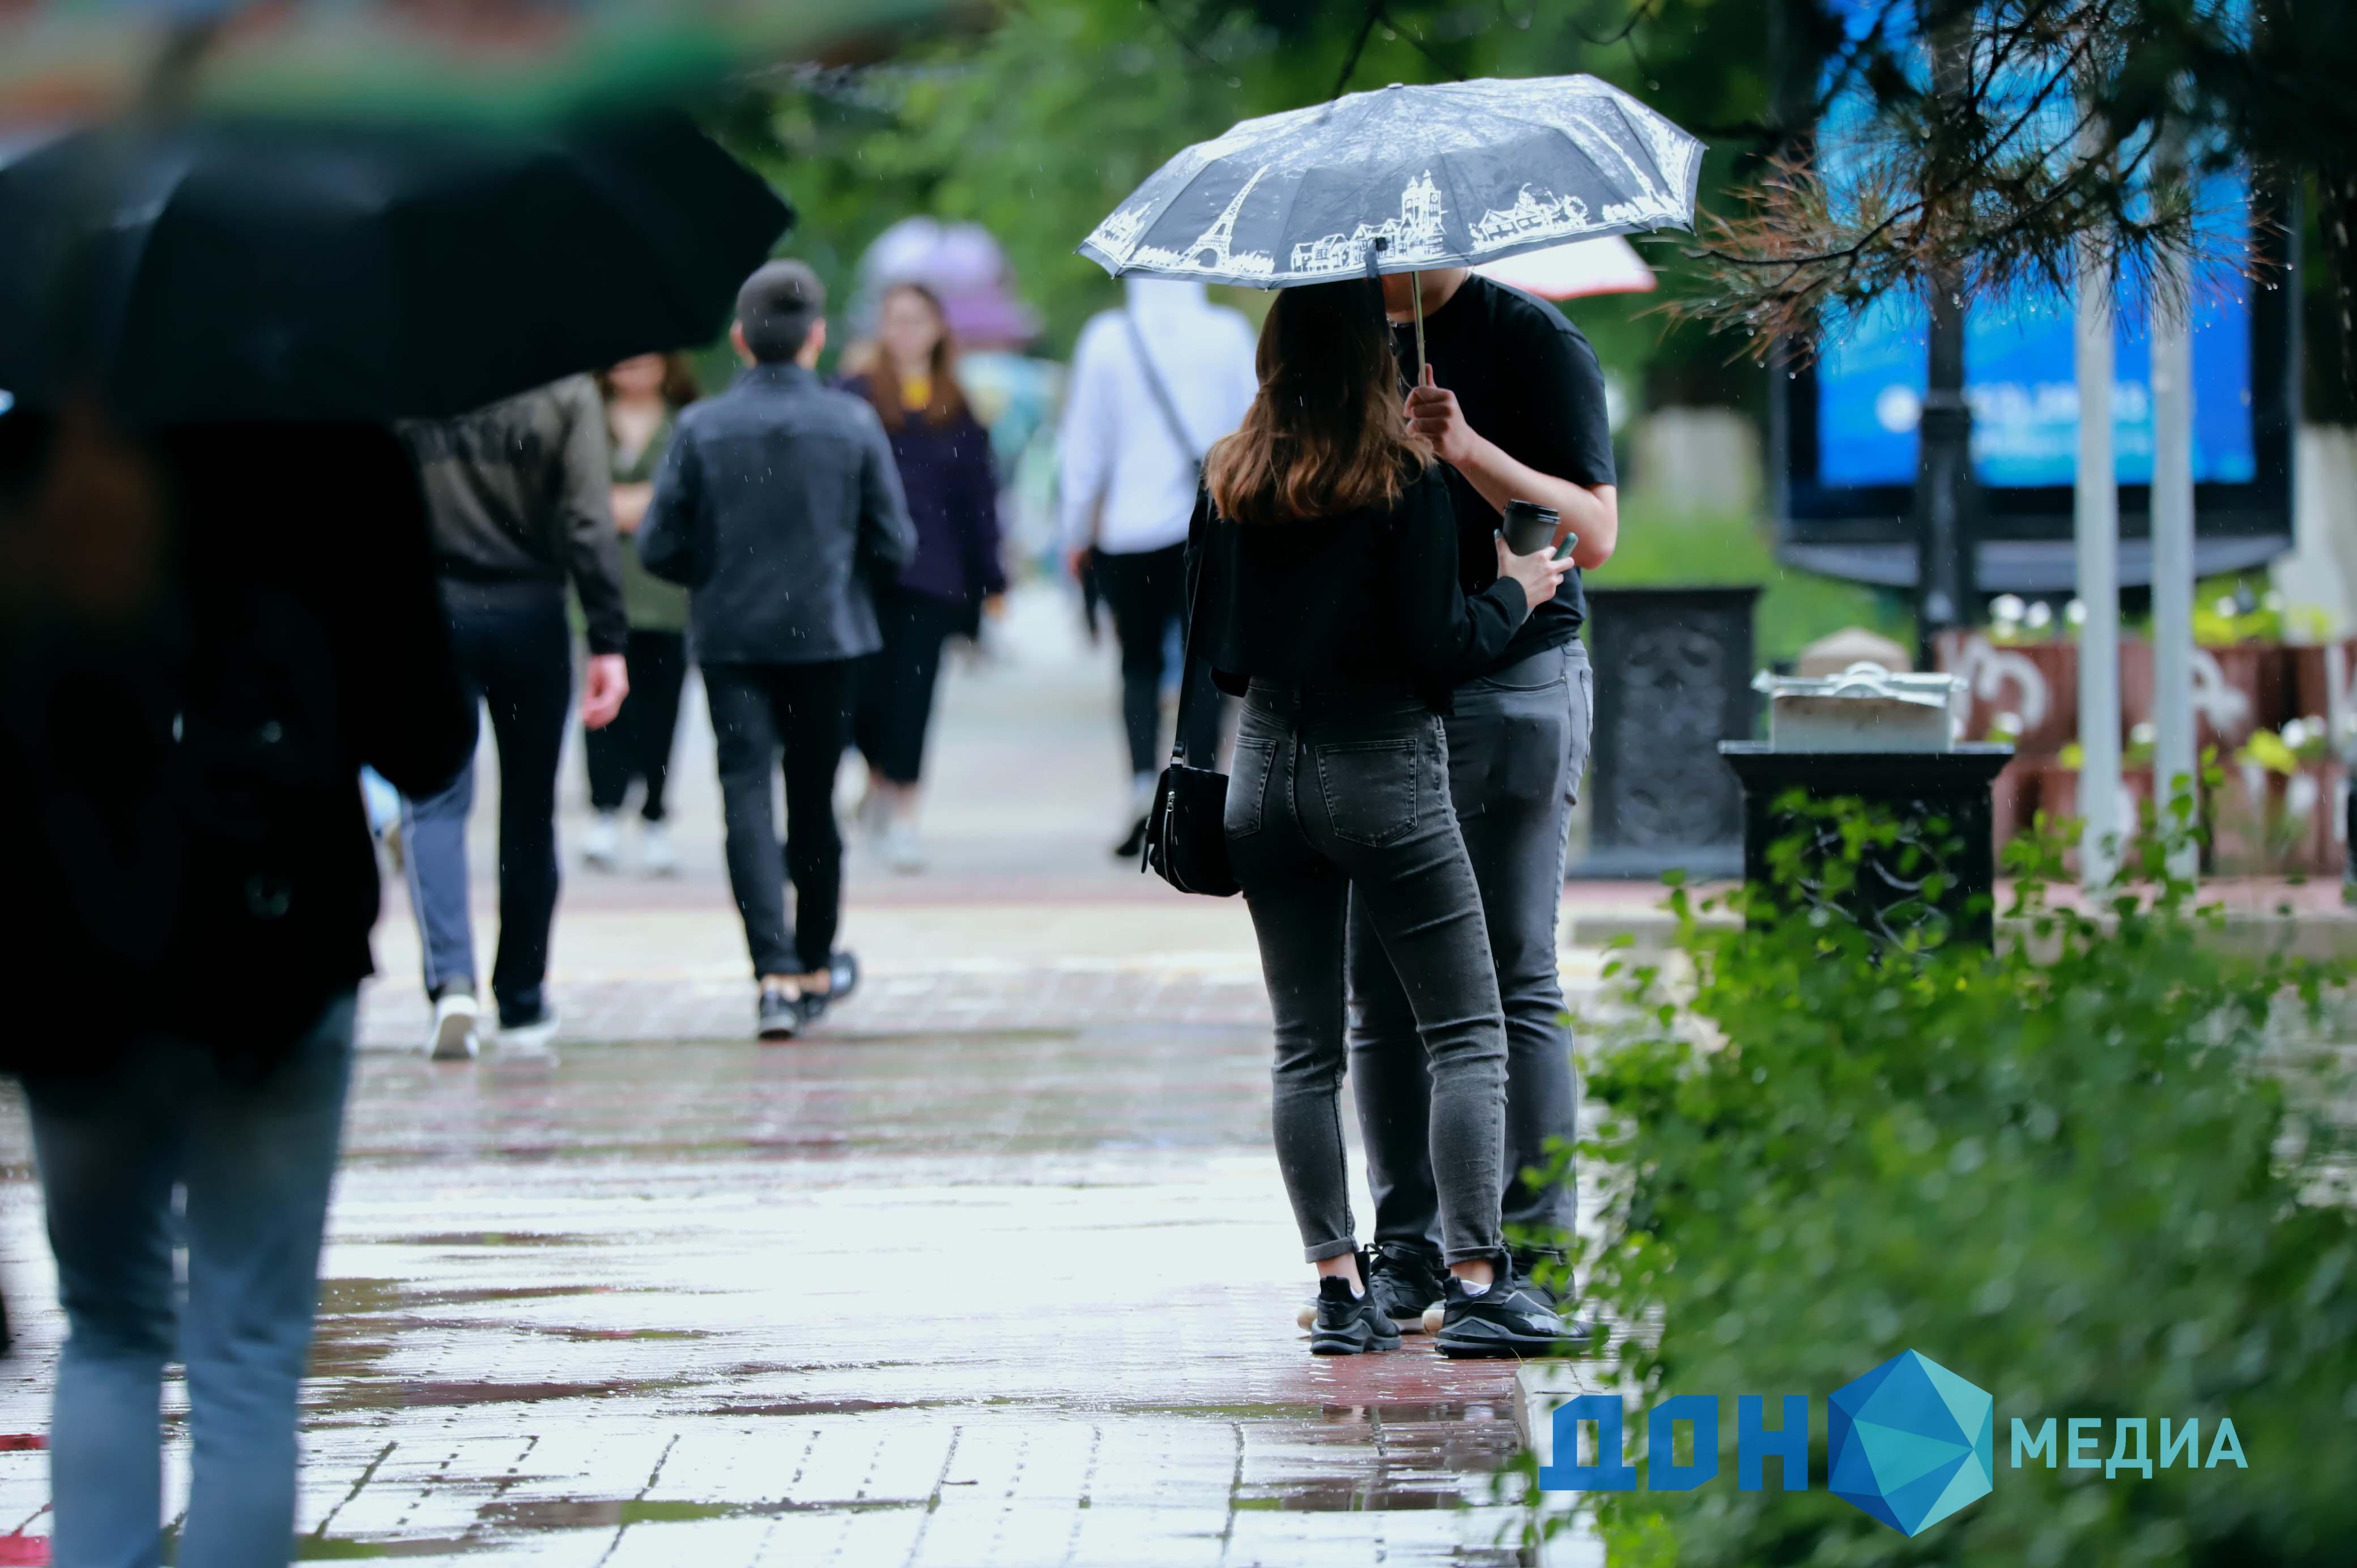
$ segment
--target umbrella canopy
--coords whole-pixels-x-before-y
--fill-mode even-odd
[[[1652,270],[1624,238],[1610,236],[1515,254],[1474,268],[1483,276],[1544,298],[1560,300],[1609,294],[1652,292],[1658,285]]]
[[[1221,137],[1185,149],[1148,179],[1083,242],[1079,250],[1114,274],[1135,272],[1265,287],[1328,281],[1374,268],[1385,274],[1476,264],[1575,240],[1668,228],[1691,229],[1702,144],[1626,93],[1589,76],[1388,87],[1239,124]]]
[[[896,30],[949,8],[952,0],[19,0],[0,4],[0,120],[104,119],[136,101],[150,84],[161,44],[171,38],[200,43],[192,85],[198,105],[219,111],[522,120],[542,118],[708,88],[735,69],[782,59],[862,59]]]
[[[524,135],[408,127],[200,122],[149,138],[107,130],[69,134],[0,166],[0,386],[25,405],[46,406],[93,391],[119,415],[135,421],[369,420],[453,414],[554,378],[640,353],[707,342],[724,327],[737,287],[792,220],[788,207],[683,117],[669,114]]]

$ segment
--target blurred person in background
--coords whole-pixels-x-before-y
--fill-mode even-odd
[[[943,644],[951,634],[976,635],[982,612],[996,613],[1006,585],[1001,553],[997,485],[988,434],[974,416],[957,377],[956,352],[941,301],[921,284],[901,283],[887,289],[880,303],[876,356],[871,369],[845,383],[873,404],[888,436],[917,539],[916,555],[893,579],[878,578],[873,591],[882,645],[858,670],[852,736],[868,768],[868,788],[859,811],[860,826],[896,872],[920,871],[923,860],[916,835],[918,795]]]
[[[757,1037],[785,1041],[847,997],[858,980],[856,959],[834,947],[841,918],[841,842],[831,795],[848,737],[854,666],[881,648],[873,586],[908,565],[917,549],[888,437],[867,401],[821,383],[814,368],[825,344],[824,289],[806,263],[780,260],[762,266],[741,287],[732,339],[747,368],[727,391],[683,412],[660,472],[638,549],[648,571],[690,588],[690,639],[710,704],[723,797],[727,865],[757,981]],[[788,822],[783,868],[796,890],[791,920],[785,902],[775,803],[781,757]]]
[[[628,691],[627,635],[604,407],[592,379],[580,374],[449,420],[407,422],[401,429],[417,462],[430,514],[440,592],[459,670],[480,703],[488,706],[500,756],[500,940],[491,978],[504,1050],[544,1049],[555,1033],[556,1014],[544,992],[549,942],[561,881],[555,828],[557,773],[572,687],[572,643],[565,593],[569,580],[584,611],[589,653],[579,708],[587,730],[611,724]],[[466,835],[476,787],[471,763],[443,791],[409,800],[403,831],[409,890],[420,930],[425,983],[435,1010],[426,1047],[435,1059],[468,1059],[479,1051],[478,1006]]]
[[[625,653],[629,692],[613,723],[585,735],[586,763],[594,817],[584,836],[583,856],[593,866],[611,872],[621,863],[620,815],[632,783],[642,783],[640,865],[651,875],[675,873],[678,860],[666,826],[666,786],[686,671],[687,592],[646,572],[632,544],[651,499],[653,484],[679,412],[696,399],[699,388],[683,354],[644,354],[619,363],[597,378],[604,399],[611,460],[611,510],[620,548],[621,585],[629,627]]]
[[[319,1251],[350,1071],[356,985],[368,973],[379,886],[360,779],[366,766],[410,794],[431,798],[468,761],[476,731],[439,606],[418,478],[399,440],[382,427],[217,425],[124,439],[85,408],[53,416],[17,410],[0,420],[0,810],[23,830],[0,838],[0,881],[26,920],[5,950],[13,1013],[0,1063],[23,1079],[68,1335],[59,1358],[48,1455],[59,1568],[135,1568],[164,1560],[163,1376],[168,1361],[185,1364],[192,1476],[174,1559],[185,1568],[264,1568],[288,1563],[296,1543],[298,1392],[312,1334]]]
[[[1092,317],[1076,346],[1060,440],[1062,529],[1068,564],[1076,578],[1092,570],[1098,591],[1112,613],[1121,653],[1123,726],[1131,780],[1125,831],[1113,853],[1125,858],[1140,853],[1154,789],[1167,750],[1158,744],[1166,652],[1185,610],[1184,545],[1205,452],[1237,427],[1255,394],[1254,333],[1240,312],[1210,305],[1200,282],[1136,277],[1125,279],[1126,306]],[[1188,753],[1207,768],[1218,746],[1222,706],[1206,673],[1199,671]]]

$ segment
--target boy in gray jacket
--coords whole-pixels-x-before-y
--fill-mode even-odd
[[[748,367],[727,392],[683,412],[639,540],[641,561],[651,574],[691,587],[689,641],[704,676],[716,737],[729,873],[759,988],[756,1026],[762,1040],[789,1039],[856,983],[856,961],[834,947],[840,919],[841,843],[832,804],[834,779],[847,737],[853,662],[881,648],[870,580],[911,560],[917,543],[886,432],[866,400],[823,386],[813,369],[825,339],[823,285],[801,262],[770,262],[742,286],[732,339]],[[797,894],[792,921],[787,916],[772,799],[781,754],[789,827],[785,868]]]

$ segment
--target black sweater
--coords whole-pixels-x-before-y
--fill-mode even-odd
[[[1243,524],[1218,516],[1207,496],[1199,498],[1189,560],[1202,548],[1203,649],[1222,689],[1239,695],[1253,679],[1322,691],[1415,693],[1443,713],[1453,686],[1494,661],[1530,612],[1521,586],[1503,578],[1469,596],[1459,585],[1458,527],[1448,489],[1437,467],[1415,478],[1389,510],[1362,509],[1312,521],[1270,525]]]

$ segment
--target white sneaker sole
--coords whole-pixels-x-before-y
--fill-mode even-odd
[[[454,1010],[444,1012],[438,1012],[428,1045],[428,1058],[438,1061],[472,1060],[478,1056],[479,1049],[478,1016],[474,1012]]]

